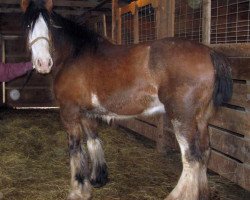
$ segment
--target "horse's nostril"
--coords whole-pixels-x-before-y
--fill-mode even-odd
[[[37,59],[36,63],[38,67],[41,67],[42,65],[42,61],[41,63],[40,59]]]
[[[53,61],[50,57],[49,61],[48,65],[49,63],[49,67],[52,67],[53,63]]]

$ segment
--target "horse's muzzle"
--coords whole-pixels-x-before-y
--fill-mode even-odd
[[[40,73],[45,74],[50,73],[51,69],[53,65],[53,62],[51,58],[45,59],[39,59],[39,58],[35,60],[34,63],[35,69]]]

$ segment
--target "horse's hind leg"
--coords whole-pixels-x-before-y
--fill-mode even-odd
[[[84,131],[87,136],[87,145],[88,151],[91,161],[92,167],[92,171],[90,177],[91,184],[95,187],[100,187],[106,184],[108,180],[108,172],[103,150],[102,146],[101,141],[98,136],[96,129],[96,122],[90,119],[84,118],[83,116],[82,121],[82,126]]]
[[[209,155],[209,137],[207,127],[208,119],[211,112],[212,104],[208,104],[202,109],[191,112],[189,107],[189,111],[185,113],[185,108],[179,109],[183,111],[179,112],[180,113],[173,111],[171,115],[171,120],[175,134],[179,144],[181,151],[183,167],[182,173],[180,178],[176,186],[167,198],[167,200],[205,200],[209,199],[209,192],[207,180],[207,163]]]
[[[82,129],[80,119],[79,107],[70,104],[65,106],[61,106],[61,115],[62,121],[65,127],[68,134],[68,142],[70,159],[71,175],[71,184],[72,190],[68,197],[69,200],[87,200],[91,198],[91,185],[89,181],[89,174],[88,160],[87,155],[81,142],[81,137]]]

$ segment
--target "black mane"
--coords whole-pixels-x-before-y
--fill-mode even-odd
[[[83,52],[88,51],[95,52],[98,47],[99,40],[101,36],[95,32],[91,30],[86,26],[78,24],[77,23],[65,18],[53,11],[50,13],[45,9],[43,1],[37,1],[35,2],[31,1],[25,13],[23,18],[23,22],[24,28],[28,27],[32,29],[34,28],[34,25],[40,14],[42,15],[52,35],[54,45],[60,44],[66,41],[72,45],[70,49],[72,57],[76,57],[82,54]]]

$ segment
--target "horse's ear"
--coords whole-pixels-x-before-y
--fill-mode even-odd
[[[21,0],[21,8],[23,12],[27,12],[26,11],[29,5],[30,1],[31,0]]]
[[[46,0],[45,2],[45,6],[48,11],[51,12],[51,11],[53,7],[53,0]]]

